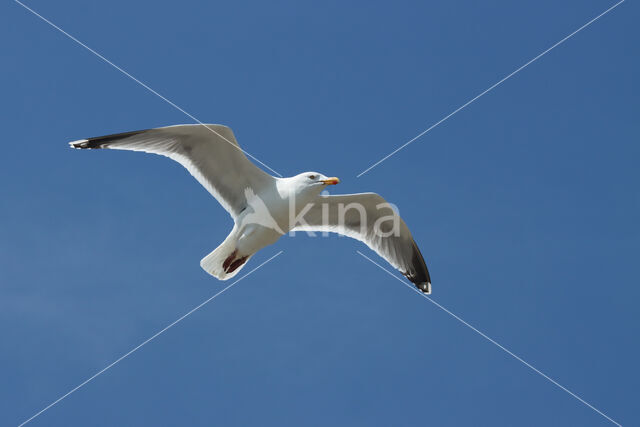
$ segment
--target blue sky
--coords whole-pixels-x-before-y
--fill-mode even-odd
[[[358,173],[615,3],[610,1],[372,2],[105,2],[33,1],[25,3],[201,120],[231,126],[243,148],[286,176],[313,169],[343,179],[333,193],[376,191],[398,206],[428,262],[433,280],[433,298],[620,423],[638,425],[637,400],[640,361],[637,260],[640,247],[638,42],[638,4],[628,1],[367,174],[356,179]],[[179,165],[162,158],[127,152],[82,152],[69,150],[66,141],[92,136],[193,121],[11,1],[1,4],[3,160],[0,170],[0,324],[1,350],[0,415],[3,425],[17,425],[224,287],[200,269],[198,261],[222,241],[232,226],[227,213]],[[281,250],[285,253],[33,421],[30,425],[312,425],[607,425],[608,421],[355,253],[357,249],[379,261],[364,245],[345,238],[311,238],[298,234],[256,254],[243,274]]]

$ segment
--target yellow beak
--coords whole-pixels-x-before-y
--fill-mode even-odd
[[[336,177],[332,177],[325,180],[322,180],[321,182],[327,185],[335,185],[339,183],[340,182],[339,178]]]

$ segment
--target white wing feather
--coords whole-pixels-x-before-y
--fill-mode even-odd
[[[218,201],[230,214],[235,220],[246,204],[243,190],[248,187],[257,193],[275,179],[250,162],[240,148],[230,128],[214,124],[197,125],[179,125],[110,135],[71,142],[72,148],[87,149],[100,148],[139,151],[166,156],[176,161],[186,168]]]
[[[306,224],[299,224],[294,227],[295,231],[333,232],[353,238],[364,243],[382,257],[394,267],[399,270],[423,292],[430,293],[431,287],[431,282],[428,270],[418,247],[405,223],[382,197],[374,193],[362,193],[358,194],[322,196],[303,217]],[[399,222],[398,233],[392,233],[391,227],[393,223],[392,217]],[[356,206],[361,206],[365,212],[360,212]]]

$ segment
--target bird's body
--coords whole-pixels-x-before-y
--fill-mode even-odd
[[[338,178],[329,178],[317,172],[308,172],[286,178],[273,177],[251,163],[240,148],[230,128],[220,125],[179,125],[104,136],[76,141],[69,144],[74,148],[85,149],[107,148],[149,152],[166,156],[181,163],[221,204],[234,219],[234,227],[223,243],[201,260],[202,269],[219,279],[226,280],[234,276],[257,251],[272,244],[289,231],[324,231],[340,233],[364,242],[382,256],[426,293],[430,293],[431,287],[429,274],[422,256],[405,223],[382,197],[374,193],[333,196],[320,195],[325,186],[339,183]]]

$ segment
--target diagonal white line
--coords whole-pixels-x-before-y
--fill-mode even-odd
[[[401,279],[390,271],[359,251],[355,251],[360,255],[369,261],[374,264],[394,278],[402,283],[457,320],[514,358],[532,370],[558,387],[617,426],[622,427],[620,424],[599,410],[579,396],[568,389],[524,360],[520,357],[487,335],[432,299],[432,298],[423,293],[413,286]]]
[[[363,175],[404,148],[430,131],[460,111],[478,99],[534,62],[588,26],[624,2],[626,0],[621,0],[597,16],[541,53],[503,78],[482,92],[459,107],[414,137],[357,175],[358,178]]]
[[[115,365],[175,325],[223,293],[248,276],[278,256],[284,252],[282,250],[277,253],[247,273],[206,300],[183,315],[123,355],[63,395],[26,420],[17,426],[19,427],[23,426],[31,421],[73,393]]]
[[[204,126],[212,132],[217,135],[252,159],[260,164],[280,177],[282,177],[282,175],[222,135],[202,122],[191,114],[168,99],[117,65],[56,25],[52,22],[18,0],[13,0],[18,4],[75,42],[129,78],[137,83],[141,86],[190,118],[199,124]]]

